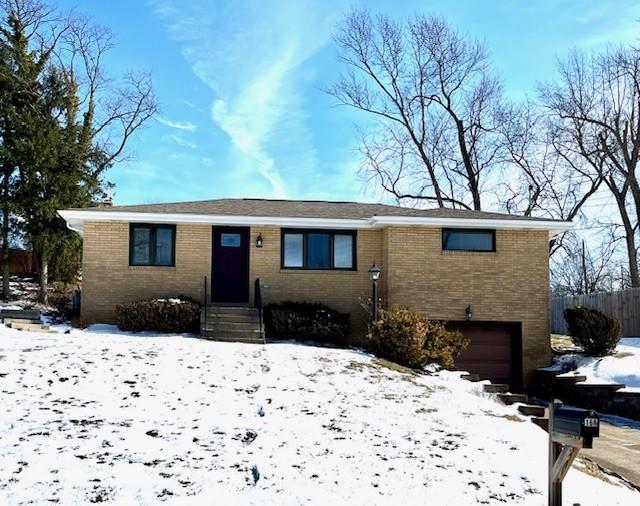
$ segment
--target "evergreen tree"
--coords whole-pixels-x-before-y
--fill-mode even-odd
[[[157,110],[149,76],[126,75],[124,87],[112,86],[105,92],[101,61],[105,52],[112,47],[108,31],[92,26],[86,19],[51,16],[52,10],[37,0],[0,0],[0,14],[6,15],[0,26],[0,205],[2,212],[2,246],[0,250],[4,296],[9,297],[8,257],[9,238],[18,231],[23,233],[38,258],[40,277],[40,300],[46,303],[49,264],[53,258],[53,272],[64,281],[71,281],[80,268],[81,240],[67,228],[56,210],[74,207],[85,207],[100,199],[108,185],[103,175],[123,154],[128,140]],[[81,62],[82,79],[76,79],[77,60]]]

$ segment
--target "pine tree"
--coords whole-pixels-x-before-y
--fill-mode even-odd
[[[2,212],[2,245],[0,252],[5,298],[9,295],[8,258],[9,238],[17,232],[23,233],[38,258],[40,277],[40,300],[46,303],[49,265],[53,258],[53,271],[65,281],[71,280],[79,271],[81,240],[67,228],[56,210],[73,207],[85,207],[100,199],[109,184],[104,178],[105,171],[119,160],[131,135],[147,121],[157,109],[149,76],[126,75],[122,88],[112,85],[105,91],[101,60],[111,46],[109,31],[92,26],[87,20],[51,16],[52,11],[37,0],[0,1],[0,12],[6,15],[0,31],[0,205]],[[83,80],[76,79],[76,61],[82,62]],[[63,54],[76,55],[64,59]]]

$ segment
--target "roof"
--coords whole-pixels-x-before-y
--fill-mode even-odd
[[[365,219],[377,216],[393,216],[416,217],[492,219],[513,220],[559,221],[542,218],[501,213],[445,208],[419,209],[375,203],[367,203],[309,200],[289,200],[238,198],[153,204],[114,206],[102,206],[82,209],[100,212],[165,213],[234,216],[250,216],[342,219]]]
[[[571,228],[572,224],[565,221],[500,213],[446,208],[421,209],[374,203],[340,202],[309,200],[223,199],[183,202],[119,206],[101,206],[89,208],[63,210],[58,213],[66,220],[69,227],[81,233],[84,221],[98,221],[111,220],[135,222],[180,223],[207,223],[219,225],[263,225],[332,228],[378,228],[390,225],[417,225],[446,227],[544,229],[557,233]]]

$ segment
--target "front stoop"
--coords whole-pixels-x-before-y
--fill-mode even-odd
[[[204,308],[201,314],[201,337],[212,340],[226,342],[235,342],[261,344],[265,343],[264,329],[260,325],[260,321],[259,314],[257,309],[243,306],[238,307],[222,306],[208,306],[206,309],[206,320]]]

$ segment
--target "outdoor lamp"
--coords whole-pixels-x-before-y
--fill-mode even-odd
[[[471,305],[469,304],[466,308],[465,312],[466,318],[466,320],[471,320],[473,313]]]
[[[372,322],[376,322],[378,319],[378,306],[377,283],[381,274],[380,268],[376,265],[374,261],[368,272],[369,272],[369,277],[373,284],[372,309]]]
[[[371,281],[375,283],[379,280],[381,273],[381,272],[380,268],[376,265],[374,261],[368,272],[369,272],[369,276]]]
[[[263,246],[263,240],[261,234],[262,233],[259,233],[256,239],[256,247],[258,248],[262,248]]]

